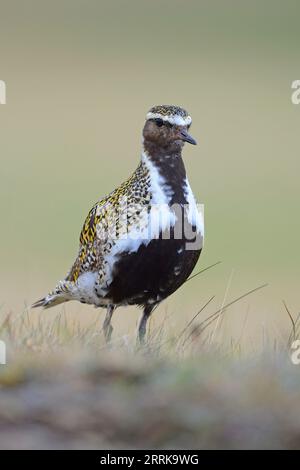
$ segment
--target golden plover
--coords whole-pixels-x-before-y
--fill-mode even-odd
[[[144,340],[147,321],[153,310],[160,302],[178,289],[188,278],[199,258],[203,242],[203,221],[188,181],[182,157],[182,149],[185,142],[195,145],[196,141],[190,135],[188,131],[192,121],[190,115],[182,108],[170,105],[162,105],[151,108],[147,115],[143,131],[143,148],[140,163],[132,175],[116,189],[93,206],[86,219],[80,237],[79,253],[68,275],[44,298],[36,302],[33,306],[48,308],[72,300],[107,308],[107,312],[103,327],[106,340],[110,339],[112,331],[111,320],[114,309],[119,306],[128,305],[143,306],[143,314],[139,324],[138,337],[140,341]]]

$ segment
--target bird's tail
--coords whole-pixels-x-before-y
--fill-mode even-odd
[[[39,300],[32,304],[33,309],[37,307],[49,308],[68,301],[72,299],[72,283],[68,281],[61,281],[54,290],[55,291],[50,292],[47,296]]]

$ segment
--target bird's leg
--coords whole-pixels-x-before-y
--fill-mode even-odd
[[[106,342],[108,343],[110,340],[113,330],[113,328],[111,324],[111,320],[115,307],[113,304],[109,304],[107,308],[107,311],[103,325],[104,334]]]
[[[151,314],[154,307],[153,305],[149,305],[149,304],[144,307],[144,309],[143,314],[139,324],[138,333],[138,338],[139,344],[144,344],[145,340],[146,328],[147,322]]]

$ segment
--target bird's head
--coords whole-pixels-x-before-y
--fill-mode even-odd
[[[182,108],[171,105],[162,105],[152,107],[147,114],[146,118],[146,122],[143,130],[143,134],[145,146],[148,146],[162,149],[167,153],[177,152],[181,150],[185,142],[195,145],[197,144],[193,137],[189,134],[189,130],[192,120],[189,114]]]

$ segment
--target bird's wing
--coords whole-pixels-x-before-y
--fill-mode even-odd
[[[149,174],[147,168],[141,163],[132,176],[111,193],[93,206],[86,219],[80,237],[80,243],[78,256],[66,279],[68,281],[76,282],[78,278],[83,272],[92,271],[102,271],[105,258],[110,252],[116,241],[126,235],[128,227],[134,225],[140,228],[145,222],[146,217],[143,208],[148,207],[150,199],[149,184]]]
[[[99,270],[101,264],[108,240],[108,221],[110,220],[113,207],[112,202],[112,194],[97,202],[90,211],[84,223],[80,236],[79,253],[69,273],[65,279],[69,281],[75,282],[82,273],[88,271],[94,271]]]

